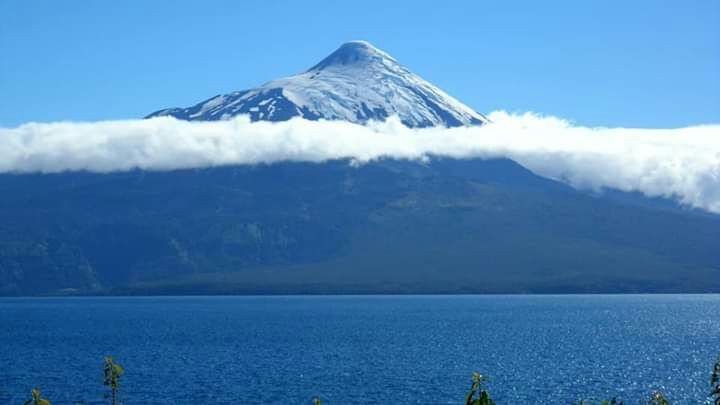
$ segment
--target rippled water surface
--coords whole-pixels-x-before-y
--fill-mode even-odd
[[[702,404],[708,391],[711,366],[720,351],[720,295],[679,295],[671,296],[356,296],[39,298],[0,299],[0,403],[21,404],[36,384],[54,404],[103,401],[102,357],[111,353],[127,370],[121,385],[124,404],[307,403],[317,394],[328,404],[461,404],[474,369],[491,376],[489,387],[498,404],[570,403],[579,398],[620,396],[630,403],[637,403],[655,389],[661,389],[678,404]]]

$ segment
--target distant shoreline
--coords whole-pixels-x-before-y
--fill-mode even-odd
[[[9,298],[113,298],[132,297],[145,298],[161,297],[176,298],[189,297],[354,297],[366,297],[370,296],[387,297],[485,297],[501,296],[503,297],[512,296],[601,296],[670,296],[705,295],[709,296],[720,295],[720,292],[635,292],[631,293],[619,292],[589,292],[567,293],[449,293],[376,293],[368,292],[346,293],[294,293],[290,292],[284,293],[219,293],[215,294],[209,293],[183,294],[140,294],[128,293],[122,294],[110,293],[104,294],[100,293],[88,294],[49,294],[27,295],[0,295],[0,299]]]

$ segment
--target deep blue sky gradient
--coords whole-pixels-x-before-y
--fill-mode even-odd
[[[306,70],[347,40],[365,39],[392,55],[409,68],[482,113],[495,110],[532,111],[564,117],[586,126],[674,127],[720,122],[720,1],[468,1],[364,1],[360,2],[332,1],[62,1],[0,0],[0,126],[12,126],[31,121],[122,119],[141,117],[160,108],[191,105],[216,94],[253,87],[266,81]]]

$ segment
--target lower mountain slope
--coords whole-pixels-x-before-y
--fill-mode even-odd
[[[635,196],[590,195],[537,176],[509,160],[462,160],[434,159],[428,163],[386,160],[355,167],[347,161],[244,166],[162,172],[86,173],[0,175],[0,295],[85,293],[158,294],[274,293],[520,293],[613,292],[720,292],[720,216],[686,210],[667,203],[661,204]]]

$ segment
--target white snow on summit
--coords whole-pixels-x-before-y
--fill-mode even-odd
[[[298,116],[313,120],[322,119],[363,123],[369,120],[381,120],[396,114],[405,125],[412,127],[477,125],[488,122],[486,118],[408,70],[389,55],[364,41],[353,41],[344,44],[333,53],[305,72],[285,78],[270,81],[255,89],[240,91],[214,97],[192,107],[161,110],[147,117],[170,115],[180,119],[195,120],[223,120],[239,114],[248,114],[252,120],[282,121]]]

